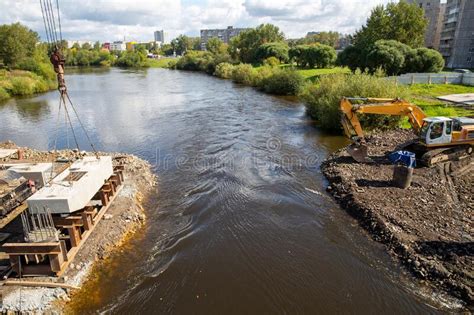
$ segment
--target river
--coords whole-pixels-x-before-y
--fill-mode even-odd
[[[320,162],[330,153],[347,143],[343,137],[322,134],[305,115],[304,107],[294,100],[269,96],[252,89],[201,74],[158,69],[138,70],[110,70],[76,71],[66,76],[71,97],[91,138],[99,150],[132,153],[150,161],[159,177],[158,192],[147,212],[147,224],[137,237],[129,242],[123,252],[113,255],[108,265],[98,272],[97,278],[78,295],[74,310],[83,313],[102,311],[121,314],[140,313],[212,314],[347,313],[437,313],[417,292],[421,289],[407,281],[397,265],[386,253],[383,246],[373,241],[325,192],[326,182],[319,169]],[[0,140],[10,139],[20,145],[43,149],[52,149],[57,128],[58,93],[54,91],[30,98],[14,99],[0,105]],[[58,143],[60,148],[73,147],[73,139],[62,125]],[[74,118],[80,149],[90,149]]]

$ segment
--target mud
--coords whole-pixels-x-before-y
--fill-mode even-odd
[[[357,164],[343,149],[332,154],[322,165],[322,170],[330,183],[327,189],[340,204],[345,209],[358,220],[374,239],[385,244],[387,248],[416,278],[430,286],[435,290],[441,290],[463,301],[466,307],[472,310],[474,303],[474,231],[473,227],[474,211],[474,160],[472,156],[461,160],[443,163],[431,168],[421,167],[414,170],[412,185],[407,189],[394,188],[392,184],[393,167],[386,156],[405,142],[416,137],[410,130],[396,130],[368,137],[368,152],[374,163]]]

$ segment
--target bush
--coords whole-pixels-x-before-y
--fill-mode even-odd
[[[10,92],[13,95],[30,95],[34,93],[35,93],[35,82],[32,78],[23,76],[24,77],[15,77],[11,79],[12,88]]]
[[[220,63],[216,66],[215,75],[220,78],[225,79],[230,79],[232,76],[232,74],[234,67],[233,65],[229,63],[223,62],[224,63]]]
[[[318,44],[306,45],[299,45],[292,48],[289,53],[292,59],[296,62],[298,66],[313,68],[316,67],[321,68],[325,68],[334,66],[337,56],[335,49],[333,47],[316,43]]]
[[[273,72],[273,74],[264,79],[262,86],[264,91],[268,93],[280,95],[297,95],[299,92],[304,82],[304,79],[302,75],[293,70],[284,70],[278,69]]]
[[[269,57],[265,59],[263,63],[268,66],[273,67],[280,65],[280,60],[278,58],[271,56],[273,57]]]
[[[0,101],[3,101],[11,97],[10,96],[9,94],[4,88],[0,87]]]
[[[256,71],[252,65],[248,64],[240,64],[235,66],[234,67],[231,78],[234,82],[243,84],[251,86],[255,86],[255,81]]]
[[[283,42],[274,42],[270,43],[266,43],[259,46],[256,53],[256,56],[259,61],[263,61],[268,58],[272,57],[276,58],[279,62],[287,62],[289,58],[289,48],[287,44]]]
[[[356,73],[351,75],[339,74],[329,75],[321,77],[318,83],[305,86],[301,95],[309,115],[317,120],[322,129],[341,131],[339,103],[342,97],[362,97],[405,98],[409,95],[407,89],[389,80],[357,71]],[[367,129],[379,128],[384,129],[398,126],[401,117],[395,116],[373,115],[361,115],[360,118],[363,127]]]
[[[427,72],[440,72],[444,68],[445,62],[441,54],[437,51],[432,49],[424,48],[421,48],[412,50],[407,54],[406,59],[405,72],[416,72],[420,73]]]
[[[172,69],[176,69],[177,67],[177,60],[175,59],[173,59],[169,61],[167,65],[167,68]]]

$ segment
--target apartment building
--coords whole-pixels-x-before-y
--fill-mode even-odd
[[[474,68],[474,0],[448,0],[443,25],[443,30],[441,34],[440,46],[439,50],[445,59],[447,68]]]
[[[207,42],[210,38],[217,38],[221,40],[225,43],[229,43],[230,39],[236,36],[237,36],[243,31],[247,30],[247,28],[234,28],[231,26],[229,26],[225,29],[205,29],[200,31],[201,46],[201,50],[206,50],[206,46]]]

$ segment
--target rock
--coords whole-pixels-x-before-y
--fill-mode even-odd
[[[113,215],[111,214],[106,214],[108,213],[104,214],[103,219],[108,220],[112,219],[113,217]]]

